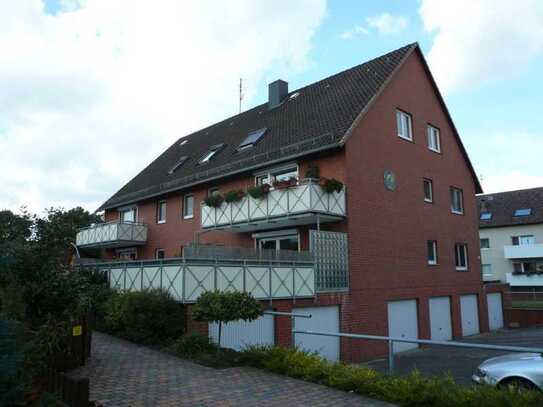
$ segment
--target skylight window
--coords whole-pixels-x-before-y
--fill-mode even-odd
[[[519,217],[523,216],[527,216],[531,215],[531,208],[521,208],[523,209],[519,209],[515,210],[514,215],[514,216]]]
[[[188,157],[189,156],[182,156],[168,172],[170,174],[172,174],[187,161]]]
[[[480,220],[491,220],[492,218],[492,213],[490,212],[484,212],[480,214]]]
[[[202,164],[209,162],[219,151],[223,148],[224,144],[216,144],[218,145],[211,146],[209,150],[200,158],[199,163]]]
[[[249,133],[247,137],[241,142],[237,149],[239,151],[241,151],[252,147],[263,137],[267,130],[267,128],[263,128]]]
[[[291,100],[296,98],[301,94],[298,92],[294,92],[294,93],[290,95],[289,99]]]
[[[185,145],[188,141],[188,139],[186,139],[182,140],[179,144],[181,146]]]

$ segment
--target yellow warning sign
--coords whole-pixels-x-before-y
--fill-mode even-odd
[[[73,336],[81,336],[82,334],[82,326],[80,325],[76,325],[78,326],[73,326],[72,333]]]

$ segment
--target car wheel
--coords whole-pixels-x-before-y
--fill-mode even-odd
[[[523,378],[510,378],[502,380],[497,387],[502,388],[506,388],[520,392],[528,390],[535,390],[538,388],[531,381]]]

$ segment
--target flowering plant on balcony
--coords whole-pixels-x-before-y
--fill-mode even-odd
[[[220,207],[224,200],[224,197],[220,194],[214,194],[210,195],[204,199],[204,204],[209,207],[217,208]]]
[[[225,194],[224,199],[227,203],[239,202],[246,194],[243,190],[231,190]]]
[[[273,184],[274,188],[279,189],[285,189],[291,187],[296,186],[298,181],[296,177],[291,177],[289,178],[284,180],[274,181]]]
[[[268,184],[262,184],[260,185],[252,186],[247,189],[247,193],[254,199],[261,199],[263,198],[269,193],[270,189],[270,185]]]
[[[344,184],[340,181],[334,178],[329,179],[325,178],[321,178],[319,181],[319,184],[323,189],[326,193],[330,194],[334,192],[340,192],[343,190]]]

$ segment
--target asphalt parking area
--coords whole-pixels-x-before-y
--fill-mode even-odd
[[[486,359],[510,352],[437,346],[432,346],[397,354],[395,358],[395,374],[408,374],[414,369],[418,370],[424,375],[442,375],[449,372],[458,383],[471,384],[471,375],[477,366]],[[478,335],[460,340],[460,342],[511,346],[534,347],[543,348],[543,327],[508,330],[502,330],[491,333]],[[387,372],[388,365],[387,358],[375,360],[365,363],[370,367],[383,372]]]

